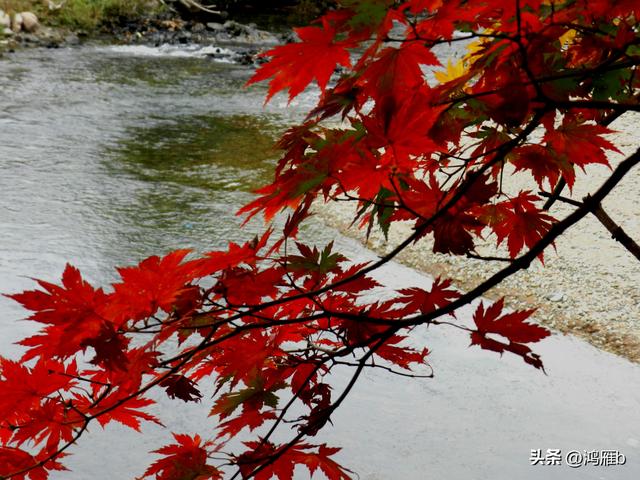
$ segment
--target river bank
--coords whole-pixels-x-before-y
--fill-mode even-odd
[[[616,241],[595,217],[589,216],[558,239],[554,248],[545,253],[545,265],[537,262],[493,288],[486,296],[492,299],[505,298],[507,306],[513,309],[537,309],[535,319],[560,333],[577,335],[597,347],[625,357],[634,362],[640,362],[640,292],[637,287],[640,282],[640,263]],[[430,238],[426,238],[401,253],[397,258],[399,262],[435,277],[440,276],[451,278],[459,289],[468,291],[503,267],[501,263],[433,253]],[[344,202],[334,202],[316,209],[316,214],[326,223],[337,228],[344,234],[358,239],[380,255],[386,254],[411,233],[412,227],[407,224],[393,224],[387,241],[375,228],[369,239],[365,239],[365,234],[350,226],[356,210]],[[604,202],[603,207],[610,215],[634,239],[640,238],[637,196],[640,171],[634,170],[627,176]],[[610,156],[611,167],[636,150],[638,143],[637,127],[640,115],[630,113],[610,125],[617,132],[609,138],[625,154]],[[610,172],[609,168],[599,165],[588,168],[589,184],[584,174],[578,174],[572,197],[579,200],[602,184]],[[504,175],[506,186],[515,190],[535,187],[532,179],[522,173],[515,176]],[[478,245],[478,254],[486,256],[495,255],[495,237],[490,236]],[[573,207],[557,203],[550,212],[559,220],[571,212]],[[497,255],[508,256],[506,249],[502,248]]]
[[[204,46],[219,45],[233,45],[243,50],[245,63],[252,63],[258,53],[277,44],[291,41],[293,37],[290,26],[296,23],[305,23],[317,11],[304,6],[307,2],[287,2],[282,0],[269,3],[286,5],[269,10],[266,2],[259,8],[231,9],[227,11],[191,11],[179,1],[171,2],[153,0],[126,2],[119,0],[107,0],[96,2],[85,8],[78,7],[86,0],[56,3],[46,0],[42,2],[19,0],[0,0],[0,54],[31,47],[58,48],[86,43],[141,45],[151,46],[196,44]]]

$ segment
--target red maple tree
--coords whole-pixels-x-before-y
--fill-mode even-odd
[[[609,164],[606,152],[620,153],[607,138],[611,121],[628,111],[640,111],[640,3],[636,0],[343,0],[316,23],[296,30],[301,41],[272,49],[249,83],[270,79],[268,98],[285,89],[292,99],[315,80],[322,91],[321,99],[302,124],[288,130],[277,145],[284,151],[272,182],[258,191],[256,199],[240,210],[246,216],[263,215],[267,222],[282,212],[289,216],[281,232],[271,225],[261,237],[195,258],[180,250],[118,270],[121,280],[105,290],[91,286],[73,266],[66,267],[60,285],[40,281],[38,289],[10,296],[33,313],[29,319],[43,326],[38,334],[21,341],[27,352],[18,360],[0,359],[0,478],[46,480],[49,471],[64,469],[64,457],[92,422],[119,422],[138,431],[142,422],[160,422],[146,410],[153,402],[146,395],[153,389],[164,389],[169,397],[186,402],[201,401],[199,386],[205,379],[217,385],[211,413],[217,419],[215,435],[174,434],[175,443],[155,451],[160,457],[143,475],[160,479],[220,479],[233,465],[241,478],[290,480],[297,465],[335,480],[351,478],[351,472],[331,459],[338,448],[309,442],[327,424],[367,367],[409,374],[428,362],[428,348],[410,348],[405,341],[416,325],[466,329],[472,346],[517,356],[539,370],[543,361],[529,346],[549,335],[549,331],[529,321],[532,311],[504,312],[502,302],[478,305],[470,325],[453,314],[517,271],[542,258],[544,250],[569,228],[590,214],[606,218],[600,203],[640,159],[640,150],[616,163],[607,180],[582,201],[565,197],[564,190],[590,178],[579,173],[590,164]],[[477,257],[476,240],[490,236],[507,247],[508,256],[485,258],[505,266],[465,294],[453,289],[450,279],[437,279],[428,290],[407,285],[389,300],[371,301],[367,294],[379,284],[368,275],[422,237],[432,236],[435,252]],[[297,230],[317,201],[348,200],[358,203],[357,223],[386,232],[394,222],[412,222],[413,232],[386,256],[369,264],[354,264],[330,245],[321,248],[296,241]],[[472,43],[467,56],[443,70],[433,48],[456,42]],[[532,174],[531,189],[509,194],[502,188],[509,176],[522,171]],[[235,452],[224,450],[228,438],[260,428],[267,432]],[[352,364],[353,376],[342,391],[334,392],[330,380],[333,368]],[[604,225],[640,260],[639,246],[609,219]],[[565,218],[555,219],[551,208],[560,200],[576,207]],[[274,432],[292,426],[288,443],[274,443]],[[227,460],[212,464],[211,452]],[[341,72],[329,83],[338,65]]]

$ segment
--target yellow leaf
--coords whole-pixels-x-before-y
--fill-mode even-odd
[[[570,29],[562,35],[559,39],[561,45],[565,47],[571,44],[576,35],[576,31],[572,29]]]
[[[456,79],[462,76],[466,73],[466,68],[464,63],[462,59],[458,60],[454,65],[449,58],[447,66],[446,71],[438,71],[434,72],[435,78],[441,83],[445,83]]]
[[[469,59],[478,53],[485,45],[489,41],[485,38],[479,38],[472,42],[467,45],[468,54],[464,58]],[[484,32],[489,34],[493,31],[488,29]]]

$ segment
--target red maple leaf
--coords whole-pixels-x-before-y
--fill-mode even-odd
[[[549,230],[556,219],[537,208],[534,203],[540,199],[528,191],[523,191],[516,197],[486,209],[485,212],[491,212],[491,218],[487,217],[488,223],[495,233],[499,244],[506,238],[510,257],[515,258],[525,245],[529,248],[533,247]],[[542,252],[539,259],[543,260]]]
[[[252,431],[259,427],[269,420],[273,420],[277,418],[275,411],[271,410],[261,411],[251,408],[243,408],[241,414],[234,417],[223,422],[218,426],[219,430],[218,438],[226,436],[230,438],[234,437],[245,428],[247,428]]]
[[[116,325],[120,325],[128,320],[141,320],[155,314],[159,308],[170,314],[185,290],[191,288],[190,282],[199,276],[201,267],[201,261],[184,261],[185,257],[189,254],[189,250],[177,250],[163,257],[153,256],[144,260],[134,267],[126,267],[117,269],[123,281],[113,285],[114,291],[111,295],[107,315],[115,321]]]
[[[30,441],[35,445],[45,442],[44,451],[52,453],[56,451],[61,441],[68,442],[72,440],[75,432],[84,425],[84,419],[80,413],[70,408],[67,403],[58,399],[47,399],[40,407],[34,408],[26,415],[20,419],[20,428],[16,429],[11,440],[18,448],[24,443]]]
[[[597,164],[610,165],[604,151],[608,150],[621,153],[611,142],[601,136],[613,132],[609,129],[600,125],[588,124],[575,115],[566,114],[559,128],[554,128],[550,119],[545,126],[547,130],[543,138],[553,150],[561,155],[565,155],[569,162],[582,168],[589,164]]]
[[[528,170],[530,171],[538,185],[542,190],[544,181],[548,181],[550,188],[554,188],[561,175],[566,180],[569,187],[573,186],[575,178],[574,167],[567,160],[565,156],[557,156],[553,150],[539,145],[526,145],[513,150],[510,160],[515,167],[515,171]]]
[[[465,193],[425,230],[424,235],[433,231],[434,237],[433,251],[441,253],[464,254],[474,249],[473,234],[478,235],[486,224],[478,213],[478,207],[482,206],[497,193],[497,183],[486,177],[462,180],[460,188],[466,188]],[[416,228],[428,221],[441,209],[451,201],[458,189],[442,190],[434,175],[430,175],[428,182],[411,179],[404,179],[409,191],[401,192],[399,196],[410,211],[397,210],[393,219],[414,219],[417,213],[420,217],[416,222]]]
[[[369,65],[358,82],[363,88],[363,93],[375,99],[379,99],[388,95],[401,95],[414,90],[424,85],[425,81],[421,65],[440,65],[439,61],[433,52],[420,41],[414,40],[403,43],[399,48],[388,47],[381,51],[376,60]]]
[[[160,454],[164,457],[153,463],[145,472],[143,478],[155,475],[156,480],[222,480],[222,473],[214,467],[207,464],[208,453],[207,449],[213,445],[211,442],[203,442],[199,435],[191,436],[184,434],[173,434],[177,443],[166,446],[152,452]]]
[[[0,478],[11,478],[14,480],[24,480],[28,478],[31,480],[47,480],[49,475],[48,470],[56,470],[60,471],[67,469],[56,461],[52,461],[46,462],[43,466],[38,463],[46,457],[46,454],[38,455],[33,455],[28,452],[18,448],[0,446]],[[63,453],[57,456],[61,458],[66,455]]]
[[[102,314],[108,298],[101,289],[95,289],[81,277],[80,272],[68,264],[63,273],[61,287],[41,280],[37,282],[44,291],[35,290],[8,296],[20,303],[26,308],[35,312],[28,319],[47,325],[42,333],[23,340],[20,344],[30,347],[21,360],[26,361],[34,357],[49,358],[67,358],[80,351],[85,349],[88,343],[102,335],[106,320]]]
[[[85,345],[93,348],[95,352],[95,357],[89,362],[95,365],[102,366],[109,371],[122,370],[127,370],[128,360],[126,353],[129,343],[129,339],[114,329],[113,325],[105,323],[102,330],[100,331],[100,335],[93,339],[85,341]]]
[[[419,351],[409,347],[397,346],[386,343],[376,350],[376,355],[393,364],[407,370],[411,370],[411,364],[425,364],[429,351],[426,347]],[[398,336],[391,342],[399,342],[405,339],[405,337]]]
[[[391,163],[402,171],[410,170],[415,167],[415,161],[409,161],[411,155],[429,158],[431,154],[440,148],[428,134],[443,110],[443,106],[434,107],[429,104],[432,100],[429,89],[423,88],[395,101],[392,110],[388,110],[389,104],[377,105],[370,116],[366,117],[363,122],[368,132],[366,140],[369,147],[373,150],[384,148],[385,152],[381,159],[381,163]]]
[[[78,374],[75,361],[66,366],[59,361],[42,359],[30,368],[20,363],[5,359],[0,357],[0,400],[0,425],[4,419],[21,412],[28,412],[32,408],[38,408],[42,399],[61,391],[67,391],[76,385],[76,381],[73,377]]]
[[[271,233],[271,229],[267,229],[261,237],[256,237],[252,240],[246,242],[241,246],[233,242],[229,243],[227,250],[222,250],[207,252],[204,259],[200,261],[198,276],[202,277],[211,275],[220,271],[225,270],[244,264],[251,266],[255,265],[260,258],[258,254],[266,245]]]
[[[497,192],[498,184],[485,176],[474,180],[470,179],[465,180],[468,186],[464,195],[433,225],[434,239],[433,252],[459,254],[464,254],[475,249],[472,234],[479,235],[485,224],[476,212],[478,206],[486,204]],[[456,189],[449,191],[439,207],[446,204],[455,194]]]
[[[164,379],[160,384],[160,386],[164,387],[168,396],[171,398],[178,398],[186,402],[192,401],[196,402],[200,400],[202,396],[195,383],[190,379],[182,375],[173,374]]]
[[[498,334],[515,343],[532,343],[537,342],[550,335],[548,330],[538,325],[526,323],[526,321],[534,312],[534,310],[517,311],[512,313],[501,315],[504,305],[504,299],[501,299],[485,310],[482,301],[477,308],[473,318],[479,333],[483,334],[490,333]]]
[[[130,398],[123,392],[116,391],[105,397],[96,405],[91,399],[84,397],[74,400],[81,412],[85,410],[91,415],[95,415],[102,428],[112,421],[116,421],[136,431],[140,431],[140,420],[149,421],[157,424],[162,425],[158,419],[142,410],[142,409],[156,403],[153,400],[139,397],[135,398]]]
[[[411,313],[418,312],[425,314],[429,313],[448,304],[452,301],[460,297],[460,293],[451,287],[451,279],[442,280],[437,277],[428,291],[420,288],[413,288],[403,289],[398,292],[402,295],[398,300],[407,304],[400,310],[402,315],[407,315]]]
[[[268,102],[273,95],[281,90],[288,89],[290,101],[301,92],[315,79],[323,92],[331,76],[338,64],[350,68],[351,64],[348,48],[354,46],[351,40],[336,41],[336,28],[323,18],[322,26],[311,26],[294,29],[301,41],[297,43],[280,46],[270,50],[260,56],[271,57],[269,62],[261,66],[247,83],[248,85],[272,78],[266,100]]]
[[[294,470],[297,465],[302,465],[307,467],[312,475],[319,470],[323,472],[329,480],[351,480],[347,470],[329,457],[338,452],[340,448],[330,448],[323,444],[317,446],[303,443],[299,443],[285,450],[285,446],[278,447],[268,442],[245,442],[245,445],[251,449],[236,459],[243,478],[247,478],[267,460],[278,455],[276,459],[254,475],[255,480],[271,480],[273,476],[280,480],[289,480],[293,478]]]
[[[471,333],[471,345],[478,345],[482,348],[500,353],[508,351],[522,357],[524,361],[540,369],[544,369],[539,357],[523,344],[538,342],[551,334],[548,330],[536,324],[527,323],[526,320],[533,314],[534,310],[518,311],[502,314],[504,302],[502,298],[485,310],[483,301],[479,304],[474,314],[473,319],[477,329]],[[489,334],[498,335],[507,339],[508,343],[486,336]]]
[[[280,339],[276,336],[271,336],[256,328],[241,336],[234,336],[212,349],[208,357],[190,377],[196,381],[215,372],[222,378],[228,378],[233,389],[240,381],[249,384],[256,379],[256,369],[265,367],[270,363],[272,358],[283,357],[287,356],[280,347]]]

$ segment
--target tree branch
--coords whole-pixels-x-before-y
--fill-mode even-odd
[[[611,234],[613,239],[617,241],[637,259],[640,260],[640,245],[628,235],[622,227],[613,220],[603,208],[601,204],[599,203],[592,207],[591,212]],[[580,208],[586,204],[560,195],[553,197],[557,200]],[[545,192],[540,192],[540,195],[551,199],[553,195]]]

